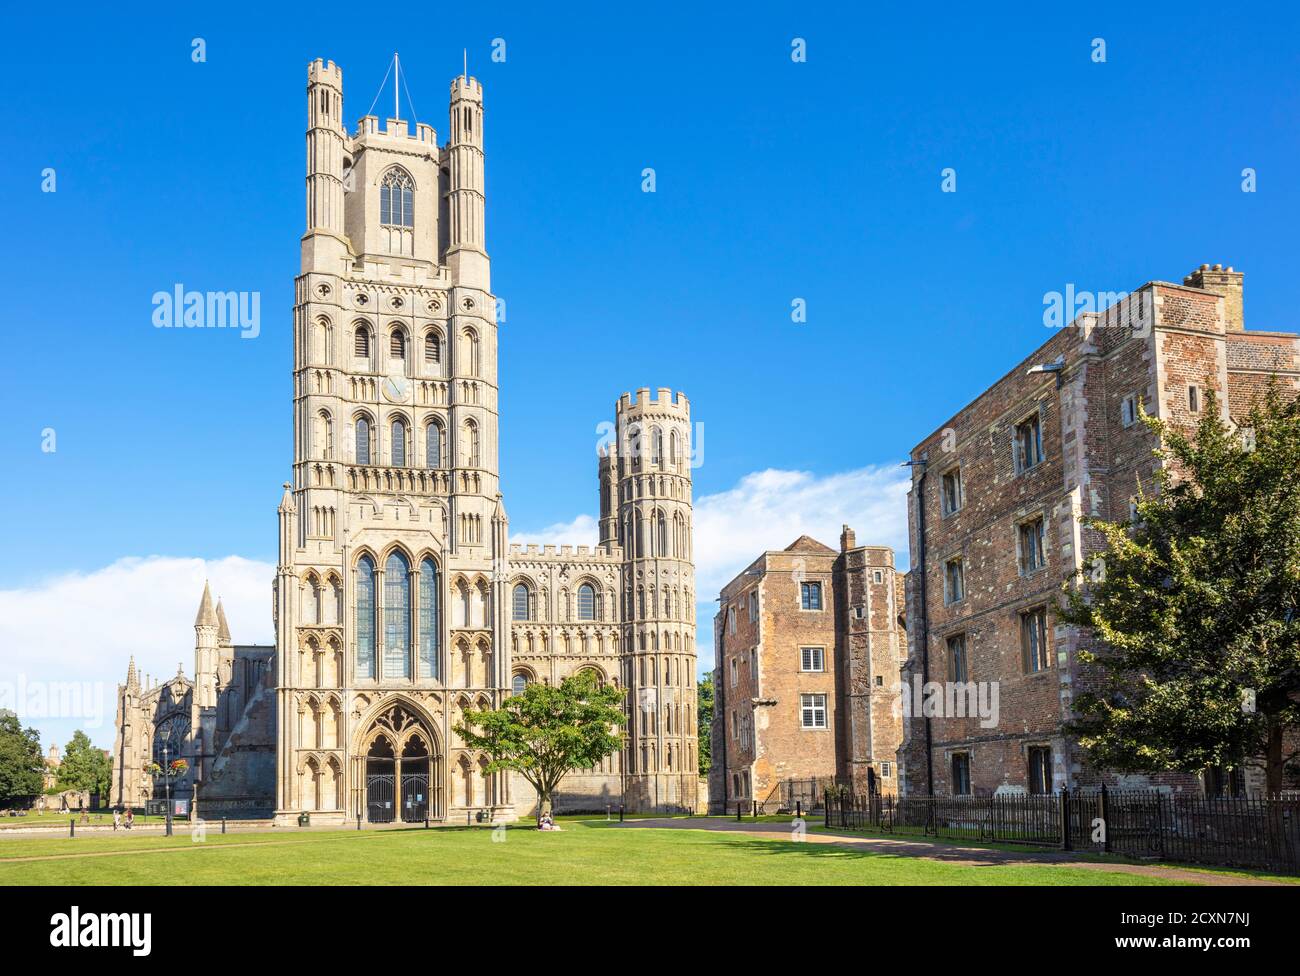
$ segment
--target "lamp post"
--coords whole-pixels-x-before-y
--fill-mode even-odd
[[[169,760],[169,750],[165,741],[162,748],[164,762],[161,767],[155,762],[150,764],[148,771],[155,779],[159,776],[163,776],[166,799],[166,809],[165,832],[166,836],[173,836],[173,821],[171,797],[171,782],[174,777],[184,775],[188,769],[188,764],[182,757],[175,760]]]

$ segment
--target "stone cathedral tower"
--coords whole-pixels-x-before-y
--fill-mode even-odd
[[[600,458],[601,536],[598,546],[510,546],[498,468],[497,320],[486,251],[482,87],[466,75],[451,83],[448,142],[440,146],[431,125],[365,116],[351,135],[344,127],[342,71],[318,59],[308,67],[306,225],[294,312],[293,471],[279,506],[279,559],[275,584],[276,668],[275,810],[282,822],[309,811],[317,822],[462,819],[471,814],[510,819],[533,801],[523,780],[484,771],[488,758],[468,750],[453,731],[464,709],[495,705],[531,681],[556,682],[585,668],[629,689],[629,739],[626,751],[566,781],[559,808],[696,806],[694,587],[691,548],[689,407],[680,393],[624,395],[617,408],[618,443]]]

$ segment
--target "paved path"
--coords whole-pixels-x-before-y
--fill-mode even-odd
[[[1080,860],[1071,852],[1044,850],[1011,851],[907,839],[864,836],[860,834],[810,830],[805,833],[804,842],[839,845],[884,855],[920,857],[961,866],[977,867],[995,865],[1033,866],[1038,865],[1078,868],[1112,873],[1131,874],[1209,886],[1287,886],[1283,882],[1213,871],[1109,861]],[[655,828],[707,830],[740,833],[765,839],[789,842],[792,838],[791,830],[778,824],[703,817],[693,818],[630,820],[616,826],[622,829]]]

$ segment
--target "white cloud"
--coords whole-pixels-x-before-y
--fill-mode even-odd
[[[596,519],[586,514],[575,517],[571,522],[553,524],[537,532],[510,532],[508,540],[510,544],[554,544],[595,546],[599,538],[599,527]]]
[[[701,600],[712,600],[722,587],[764,551],[782,549],[804,533],[837,550],[841,528],[845,523],[855,530],[858,545],[884,545],[894,548],[899,565],[907,565],[906,495],[911,477],[901,466],[870,466],[823,476],[807,472],[771,469],[746,475],[733,489],[697,498],[694,511],[694,533],[697,591]]]
[[[270,606],[274,566],[234,556],[212,561],[154,556],[125,558],[94,572],[64,574],[24,588],[0,590],[0,652],[4,657],[0,678],[0,707],[12,708],[41,731],[44,744],[65,744],[75,729],[84,728],[99,747],[112,747],[116,686],[125,679],[128,660],[134,654],[138,670],[160,680],[174,674],[178,663],[193,676],[194,623],[205,579],[210,580],[214,599],[221,597],[235,643],[274,643]]]
[[[0,707],[14,708],[41,731],[44,743],[65,743],[76,728],[85,728],[99,746],[112,747],[116,686],[124,680],[128,659],[134,654],[138,669],[159,679],[171,676],[179,663],[193,676],[193,624],[205,579],[210,579],[214,598],[221,596],[236,644],[272,643],[271,602],[272,565],[233,556],[214,561],[153,556],[125,558],[94,572],[64,574],[24,588],[0,590]],[[801,471],[767,470],[747,475],[729,490],[699,497],[695,505],[695,548],[697,591],[697,641],[701,671],[712,668],[712,618],[719,589],[765,550],[782,548],[804,533],[836,548],[842,523],[854,527],[858,543],[893,546],[900,565],[907,563],[905,496],[909,482],[907,471],[891,466],[875,466],[821,476]],[[510,542],[595,545],[598,535],[597,521],[587,514],[568,522],[510,536]]]

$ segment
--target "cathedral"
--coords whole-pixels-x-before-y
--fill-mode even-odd
[[[556,810],[697,809],[695,597],[692,557],[691,429],[688,399],[665,388],[624,393],[616,404],[613,431],[598,450],[599,540],[595,546],[511,545],[498,464],[498,318],[486,248],[482,85],[466,73],[451,82],[447,143],[428,124],[366,115],[351,135],[344,126],[342,70],[319,59],[307,67],[306,211],[293,320],[293,467],[278,509],[279,553],[273,588],[275,647],[235,646],[221,606],[204,590],[196,622],[195,677],[142,685],[133,663],[119,691],[113,803],[139,806],[164,794],[163,777],[148,775],[145,765],[181,755],[190,767],[165,785],[199,817],[269,817],[290,824],[307,812],[314,823],[505,820],[529,813],[537,800],[522,776],[485,770],[490,757],[466,747],[453,730],[467,709],[497,706],[532,681],[552,684],[586,669],[626,691],[625,747],[595,768],[570,773],[556,798]]]

